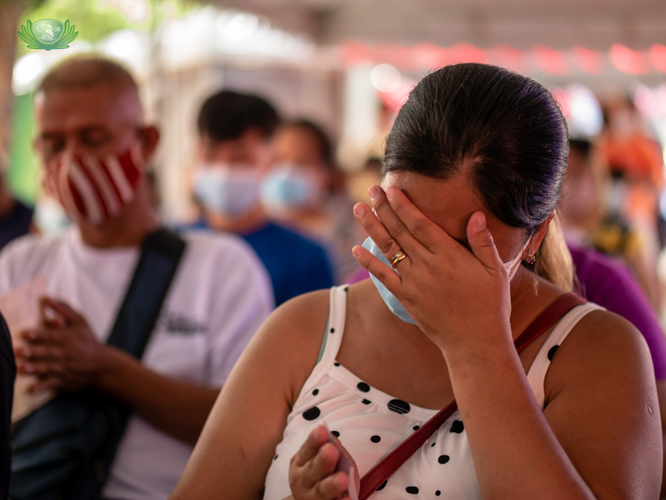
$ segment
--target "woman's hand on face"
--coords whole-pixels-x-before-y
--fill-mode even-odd
[[[417,325],[444,353],[462,346],[479,347],[479,340],[497,338],[497,329],[510,333],[510,302],[509,275],[497,251],[483,212],[479,211],[472,214],[467,224],[467,239],[471,252],[428,218],[397,187],[389,187],[385,193],[378,185],[370,188],[371,201],[378,218],[365,203],[358,203],[354,208],[355,216],[384,255],[389,261],[401,249],[408,255],[395,266],[400,275],[381,262],[367,250],[359,246],[354,247],[353,253],[359,263],[371,273],[395,295]]]
[[[294,500],[350,500],[346,493],[349,483],[349,477],[343,472],[334,472],[340,457],[340,452],[335,445],[328,441],[328,433],[325,427],[320,425],[311,432],[305,442],[291,460],[289,470],[289,482]]]

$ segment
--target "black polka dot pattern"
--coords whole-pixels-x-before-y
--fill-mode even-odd
[[[406,492],[410,494],[418,494],[419,492],[419,491],[418,487],[414,486],[409,486],[406,488]]]
[[[330,328],[330,332],[331,334],[335,333],[335,329],[334,328]]]
[[[312,421],[316,419],[320,416],[321,412],[319,408],[315,406],[303,412],[303,416],[307,421]]]
[[[387,480],[385,480],[377,489],[376,491],[379,491],[383,489],[387,484]]]
[[[362,402],[363,404],[367,405],[371,404],[371,401],[366,399],[363,399]]]
[[[450,458],[448,455],[440,455],[438,459],[438,463],[441,464],[446,464],[448,461],[449,463]]]
[[[377,435],[374,435],[370,438],[373,443],[379,443],[381,441],[381,437]]]
[[[415,431],[416,431],[421,427],[417,425],[418,426],[414,426],[413,429]]]
[[[274,460],[273,458],[274,461],[277,460],[278,456],[279,455],[275,455]]]
[[[319,392],[319,390],[318,389],[314,389],[312,393],[314,395],[312,396],[317,396]]]
[[[553,358],[555,354],[559,347],[559,345],[555,345],[549,350],[547,356],[550,362]]]
[[[434,447],[436,443],[434,441],[431,445],[431,447]]]
[[[337,362],[334,362],[334,366],[338,367],[341,365]]]
[[[441,495],[441,491],[439,490],[438,489],[435,493],[436,496],[440,496]]]
[[[362,392],[366,393],[370,391],[370,387],[367,383],[363,382],[359,382],[357,385],[357,389]]]
[[[332,434],[337,438],[339,438],[340,434],[338,431],[334,430],[330,432],[332,433],[330,434]]]
[[[395,412],[400,414],[404,414],[409,413],[411,409],[410,405],[406,402],[398,399],[394,399],[388,402],[388,409]]]
[[[456,433],[461,434],[464,430],[464,426],[462,421],[456,420],[452,423],[452,425],[450,431],[452,433]]]

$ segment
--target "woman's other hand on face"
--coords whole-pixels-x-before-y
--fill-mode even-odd
[[[291,460],[289,470],[289,481],[293,500],[351,500],[346,493],[349,485],[348,475],[343,472],[336,472],[336,468],[342,452],[333,443],[329,442],[328,433],[325,427],[320,425],[311,432],[305,442]]]
[[[510,305],[509,274],[500,258],[483,212],[475,211],[467,221],[466,236],[469,250],[429,219],[397,187],[389,187],[386,192],[380,186],[374,186],[369,190],[376,217],[365,203],[355,205],[354,213],[363,227],[389,261],[401,249],[408,255],[396,265],[399,275],[362,247],[354,247],[353,252],[358,261],[396,296],[418,326],[445,353],[468,345],[472,349],[478,348],[480,341],[502,338],[496,332],[505,331],[510,339]]]

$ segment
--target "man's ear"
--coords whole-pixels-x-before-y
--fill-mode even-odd
[[[553,211],[547,218],[547,219],[538,226],[527,247],[525,251],[529,254],[534,255],[540,247],[543,240],[546,235],[548,227],[555,216],[557,212]]]
[[[139,135],[141,144],[141,148],[144,160],[147,164],[155,152],[160,136],[159,129],[155,126],[151,125],[139,128]]]

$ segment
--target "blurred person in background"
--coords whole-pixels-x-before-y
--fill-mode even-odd
[[[618,248],[617,242],[622,239],[622,234],[628,239],[637,237],[630,234],[627,224],[620,224],[619,217],[604,219],[605,195],[608,186],[607,171],[592,142],[583,138],[569,140],[570,148],[567,171],[560,208],[568,247],[572,257],[578,293],[593,302],[627,319],[641,332],[649,348],[655,372],[662,423],[662,430],[666,441],[666,339],[655,310],[631,269],[621,258],[608,255],[596,249],[592,244],[605,242],[607,250],[612,247]],[[625,256],[631,257],[629,243],[623,248]],[[666,483],[662,484],[662,494],[666,494]],[[614,245],[609,244],[610,240],[616,240]]]
[[[124,67],[110,60],[87,56],[65,60],[47,73],[35,94],[37,133],[35,146],[43,162],[46,188],[64,207],[75,224],[56,237],[27,236],[14,241],[0,253],[0,295],[43,275],[47,296],[39,303],[44,323],[22,335],[27,345],[16,350],[19,373],[37,376],[34,393],[50,389],[65,393],[91,389],[111,397],[132,411],[102,491],[102,498],[118,500],[163,500],[177,482],[218,393],[243,349],[272,307],[270,284],[262,265],[243,241],[231,235],[184,234],[185,249],[140,361],[120,349],[105,344],[146,241],[161,229],[150,198],[146,169],[159,141],[159,129],[144,122],[136,81]]]
[[[570,149],[568,160],[567,182],[564,187],[561,211],[563,218],[563,228],[568,242],[582,247],[590,246],[608,255],[621,258],[630,266],[655,312],[659,313],[661,309],[659,289],[659,283],[654,265],[647,256],[646,243],[634,226],[612,198],[617,189],[612,184],[605,159],[602,152],[593,143],[590,138],[573,138],[569,141]]]
[[[199,141],[198,158],[193,180],[194,194],[201,206],[202,218],[194,227],[234,233],[245,239],[257,254],[265,266],[272,282],[276,306],[298,295],[315,290],[330,287],[333,283],[331,267],[324,248],[307,237],[270,220],[261,202],[260,192],[263,179],[272,162],[273,151],[271,141],[280,120],[273,106],[261,97],[223,90],[207,98],[199,112],[198,121]]]
[[[7,158],[5,154],[0,153],[0,248],[2,248],[13,239],[25,235],[34,230],[32,219],[34,210],[21,202],[14,197],[9,188],[7,180]]]
[[[344,173],[335,166],[334,148],[328,136],[320,126],[308,120],[299,119],[280,125],[273,140],[273,164],[262,182],[261,195],[262,203],[268,215],[288,227],[292,227],[319,242],[327,249],[332,261],[336,282],[341,282],[359,267],[349,250],[355,244],[354,235],[355,223],[352,212],[352,204],[346,194]]]
[[[631,229],[636,232],[640,240],[641,251],[647,270],[648,295],[657,309],[661,310],[662,289],[657,277],[657,261],[661,246],[659,234],[659,199],[664,187],[664,165],[660,145],[648,135],[647,130],[639,113],[629,97],[606,99],[603,106],[604,116],[604,129],[599,140],[600,154],[607,164],[612,180],[612,187],[610,197],[611,209],[629,222]]]

